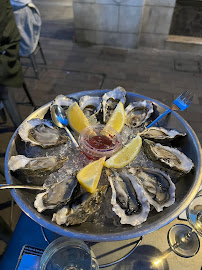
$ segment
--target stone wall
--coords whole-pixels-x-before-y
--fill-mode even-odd
[[[145,0],[144,10],[142,18],[142,23],[141,34],[139,44],[141,46],[161,48],[165,48],[165,43],[169,34],[170,27],[174,10],[176,0]]]
[[[74,22],[75,26],[76,38],[78,42],[86,42],[96,44],[102,44],[111,46],[115,46],[127,48],[136,48],[140,46],[145,46],[162,48],[168,35],[175,3],[176,0],[73,0]]]

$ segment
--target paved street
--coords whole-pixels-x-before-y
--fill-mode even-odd
[[[137,49],[126,49],[98,46],[90,46],[87,44],[77,44],[74,33],[73,18],[73,14],[71,1],[64,0],[56,1],[33,1],[37,6],[40,9],[43,23],[40,39],[47,63],[45,67],[39,54],[37,55],[37,59],[40,69],[40,80],[36,79],[29,59],[22,59],[24,75],[32,97],[37,106],[39,107],[55,98],[58,94],[62,94],[66,95],[74,92],[95,89],[112,89],[118,86],[122,86],[128,91],[138,93],[160,101],[169,106],[175,98],[185,90],[189,90],[195,93],[193,104],[185,112],[180,113],[189,123],[196,133],[202,144],[202,57],[199,55],[170,51],[162,51],[154,49],[143,48]],[[6,152],[7,146],[14,130],[12,123],[8,116],[8,120],[6,124],[0,124],[0,168],[2,169],[4,165],[4,156]],[[23,89],[15,89],[15,95],[23,120],[32,112],[32,107],[26,104],[27,99]],[[10,207],[3,209],[0,208],[0,214],[9,225],[10,219]],[[5,191],[0,191],[0,203],[11,201],[10,193]],[[14,207],[14,218],[12,228],[13,230],[20,214],[20,210],[16,204]],[[0,241],[0,252],[6,247]],[[3,176],[0,174],[0,182],[4,181]]]

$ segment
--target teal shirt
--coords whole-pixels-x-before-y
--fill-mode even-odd
[[[15,87],[21,87],[23,82],[23,77],[21,65],[19,59],[19,49],[20,35],[17,28],[14,17],[12,8],[9,0],[1,0],[0,15],[0,85]]]

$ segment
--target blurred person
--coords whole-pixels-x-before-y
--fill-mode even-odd
[[[21,88],[24,82],[21,65],[19,59],[19,51],[20,35],[18,29],[16,25],[15,20],[13,13],[12,7],[9,0],[1,0],[0,15],[0,101],[2,101],[11,118],[17,127],[21,122],[21,118],[14,100],[13,94],[11,89],[8,90],[8,87]]]
[[[41,20],[40,13],[37,7],[33,4],[31,0],[10,0],[11,4],[13,8],[16,24],[20,33],[21,37],[20,46],[20,50],[19,52],[20,56],[27,56],[34,52],[38,44],[39,38],[40,38],[41,24]]]
[[[21,87],[23,82],[23,78],[21,66],[19,59],[19,51],[20,35],[14,19],[13,12],[11,5],[9,0],[1,0],[0,17],[0,85],[6,86]]]

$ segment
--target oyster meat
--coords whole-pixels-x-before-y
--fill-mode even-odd
[[[91,96],[85,95],[86,96],[82,96],[79,101],[79,105],[84,114],[88,117],[90,117],[92,115],[97,115],[99,112],[101,108],[101,103],[102,97],[95,96]]]
[[[108,177],[112,190],[112,194],[111,203],[113,207],[112,209],[120,218],[121,224],[129,224],[135,226],[140,224],[146,221],[148,215],[150,210],[150,206],[147,198],[144,193],[144,191],[141,185],[139,185],[132,174],[125,173],[123,172],[119,174],[117,172],[113,172],[108,170],[107,173]]]
[[[23,141],[31,143],[31,145],[37,145],[43,147],[41,148],[46,148],[62,144],[67,142],[69,136],[61,135],[59,130],[53,127],[52,123],[49,121],[44,119],[34,118],[22,124],[18,132],[18,133]]]
[[[136,177],[138,181],[142,186],[145,192],[145,194],[150,204],[154,206],[157,212],[158,212],[162,211],[164,207],[168,207],[174,203],[175,201],[175,186],[172,181],[169,175],[168,175],[164,172],[158,169],[146,168],[130,168],[129,171]]]
[[[105,194],[107,190],[108,186],[104,185],[97,188],[95,192],[91,194],[87,192],[82,195],[70,206],[65,206],[61,209],[55,213],[53,215],[52,221],[55,221],[58,225],[65,224],[66,226],[78,224],[85,222],[88,218],[91,215],[99,210]]]
[[[103,122],[106,123],[109,119],[114,110],[119,102],[120,100],[124,106],[125,102],[126,102],[126,93],[125,89],[121,87],[120,87],[115,88],[115,89],[104,94],[102,98],[102,102],[103,118]]]
[[[50,156],[44,157],[28,158],[23,155],[18,155],[14,156],[11,156],[11,157],[8,162],[8,166],[9,170],[14,171],[21,170],[24,174],[28,175],[32,175],[38,177],[43,176],[46,174],[53,172],[57,170],[63,166],[64,162],[68,160],[68,157],[64,157]]]
[[[36,211],[41,212],[47,209],[53,209],[62,204],[65,204],[69,202],[73,196],[73,193],[77,191],[76,187],[77,187],[78,182],[75,176],[67,176],[63,181],[55,183],[51,186],[48,187],[46,191],[38,194],[37,195],[34,202],[34,207],[38,210]]]
[[[138,127],[145,123],[148,118],[150,117],[153,112],[153,106],[152,102],[145,100],[141,101],[139,101],[130,103],[125,109],[126,117],[126,125],[134,127]]]
[[[171,168],[172,169],[179,171],[183,173],[189,173],[194,166],[194,165],[191,159],[187,157],[184,153],[180,152],[178,149],[167,146],[161,145],[160,143],[156,143],[152,141],[145,139],[143,142],[144,151],[148,158],[154,161],[159,162],[164,165]]]
[[[172,140],[180,136],[186,136],[186,133],[181,133],[175,130],[168,130],[162,127],[151,127],[146,129],[140,133],[138,134],[142,137],[146,139],[150,139],[156,141]]]

